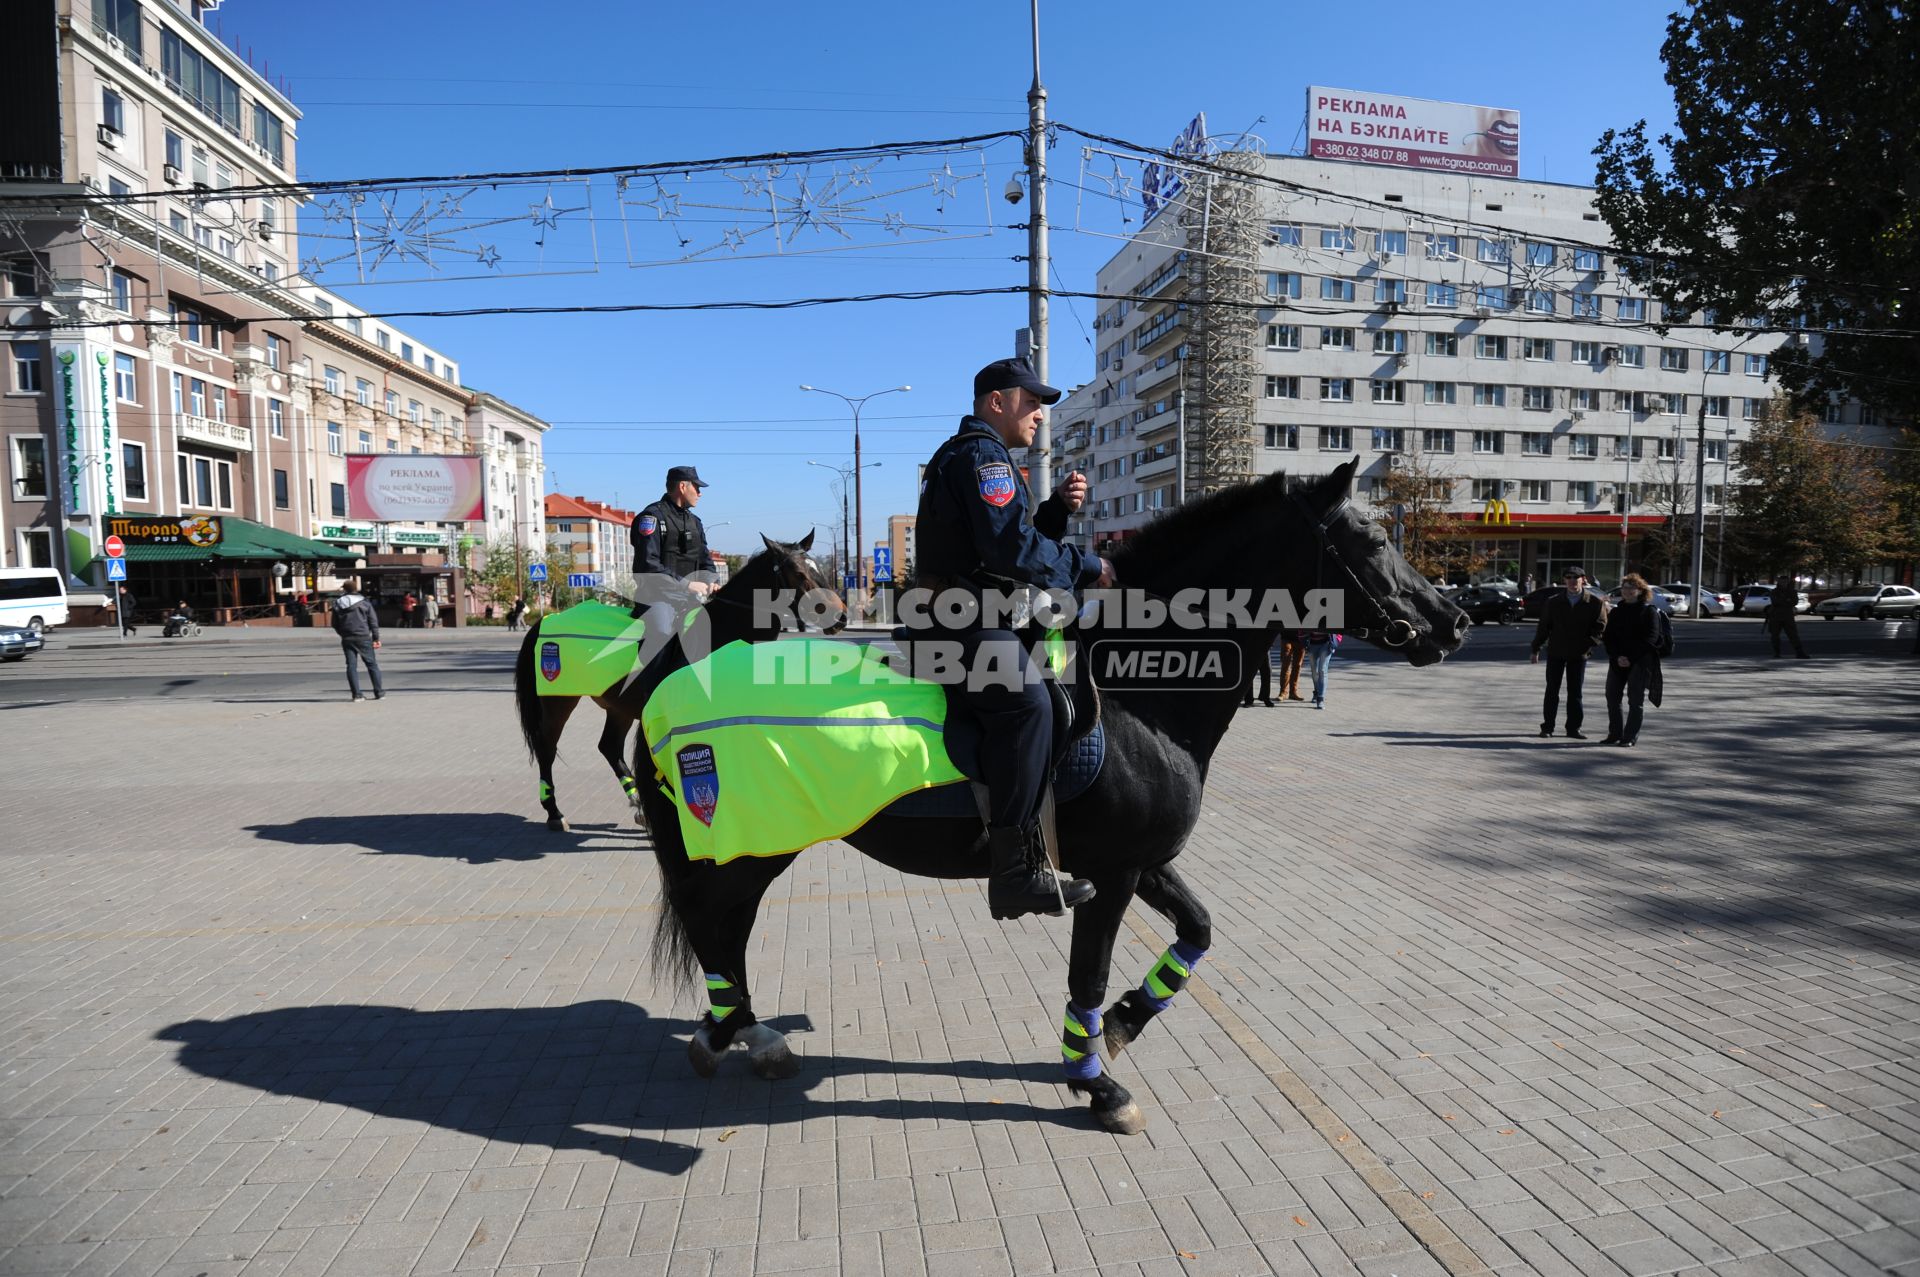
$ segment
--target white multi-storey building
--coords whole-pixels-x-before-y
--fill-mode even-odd
[[[1258,312],[1253,449],[1255,473],[1323,474],[1357,455],[1359,499],[1370,500],[1391,467],[1414,464],[1445,480],[1446,510],[1484,554],[1488,573],[1548,580],[1575,561],[1606,582],[1638,562],[1638,536],[1683,509],[1691,519],[1700,415],[1704,408],[1706,512],[1714,519],[1733,480],[1729,459],[1777,388],[1767,371],[1779,334],[1716,333],[1690,316],[1664,315],[1624,278],[1589,188],[1293,157],[1264,157],[1258,191],[1264,234],[1259,264],[1267,307]],[[1188,333],[1189,253],[1203,251],[1173,207],[1163,211],[1098,272],[1098,290],[1142,299],[1111,304],[1098,318],[1095,375],[1055,409],[1056,464],[1088,473],[1094,491],[1072,533],[1092,546],[1121,540],[1180,498],[1181,430]],[[1860,404],[1831,406],[1828,422],[1853,427],[1878,424]],[[1205,179],[1194,180],[1188,194],[1203,197]]]

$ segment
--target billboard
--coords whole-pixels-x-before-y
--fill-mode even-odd
[[[187,545],[204,548],[219,544],[223,538],[222,520],[217,516],[196,516],[162,517],[144,516],[108,517],[104,522],[106,535],[120,537],[124,545]]]
[[[1308,152],[1312,157],[1517,179],[1520,173],[1519,114],[1514,110],[1314,86],[1308,88]]]
[[[485,519],[482,458],[470,455],[355,454],[346,456],[349,519],[383,521],[456,522]]]

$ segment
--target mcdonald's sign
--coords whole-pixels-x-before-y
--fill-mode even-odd
[[[1481,519],[1484,525],[1512,525],[1512,520],[1509,505],[1504,499],[1496,497],[1488,500],[1483,508]]]

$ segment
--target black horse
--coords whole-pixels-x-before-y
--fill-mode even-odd
[[[1095,1117],[1109,1130],[1132,1134],[1145,1122],[1127,1091],[1102,1070],[1097,1046],[1103,1040],[1110,1058],[1123,1050],[1181,986],[1212,940],[1208,912],[1171,865],[1197,823],[1209,761],[1238,707],[1238,685],[1215,691],[1105,691],[1099,708],[1107,739],[1106,763],[1093,787],[1058,809],[1061,868],[1095,883],[1098,895],[1073,913],[1067,1026],[1062,1045],[1071,1090],[1090,1096]],[[1427,666],[1459,647],[1469,623],[1394,551],[1380,528],[1350,507],[1348,495],[1357,459],[1318,481],[1274,475],[1203,498],[1151,525],[1115,555],[1119,587],[1168,598],[1185,589],[1292,592],[1331,587],[1344,593],[1347,629]],[[656,965],[668,978],[704,972],[712,1008],[689,1043],[694,1070],[710,1076],[730,1045],[739,1042],[762,1077],[790,1076],[799,1068],[782,1035],[754,1017],[747,981],[747,947],[763,892],[793,863],[794,855],[693,862],[684,853],[674,799],[649,784],[641,804],[664,880],[666,903],[653,948]],[[985,878],[989,866],[978,819],[905,818],[884,812],[846,838],[859,851],[901,872],[943,878]],[[1135,896],[1173,921],[1179,941],[1149,971],[1145,981],[1102,1015],[1113,948],[1123,914]],[[1223,630],[1245,660],[1262,659],[1280,625]],[[648,757],[643,729],[639,757]]]
[[[846,607],[809,554],[815,536],[811,531],[797,543],[779,543],[763,536],[764,548],[717,590],[699,614],[705,627],[696,630],[708,652],[733,640],[760,641],[774,637],[781,631],[772,623],[770,609],[753,609],[755,595],[787,593],[796,603],[783,613],[795,629],[803,628],[803,613],[821,618],[825,633],[836,633],[846,624]],[[541,622],[530,626],[515,664],[515,706],[526,744],[540,771],[539,796],[550,830],[565,831],[569,827],[558,807],[553,786],[553,766],[563,728],[582,697],[538,695],[537,667]],[[591,699],[607,713],[597,750],[611,767],[640,824],[638,789],[625,757],[625,745],[645,698],[619,695],[635,681],[631,674]]]

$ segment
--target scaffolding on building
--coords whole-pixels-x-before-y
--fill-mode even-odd
[[[1214,154],[1199,199],[1190,201],[1181,213],[1188,248],[1186,301],[1190,338],[1182,364],[1182,423],[1179,445],[1182,500],[1190,500],[1255,478],[1255,387],[1261,368],[1258,358],[1261,222],[1254,185],[1216,170],[1261,173],[1265,159],[1256,151],[1238,149]]]

